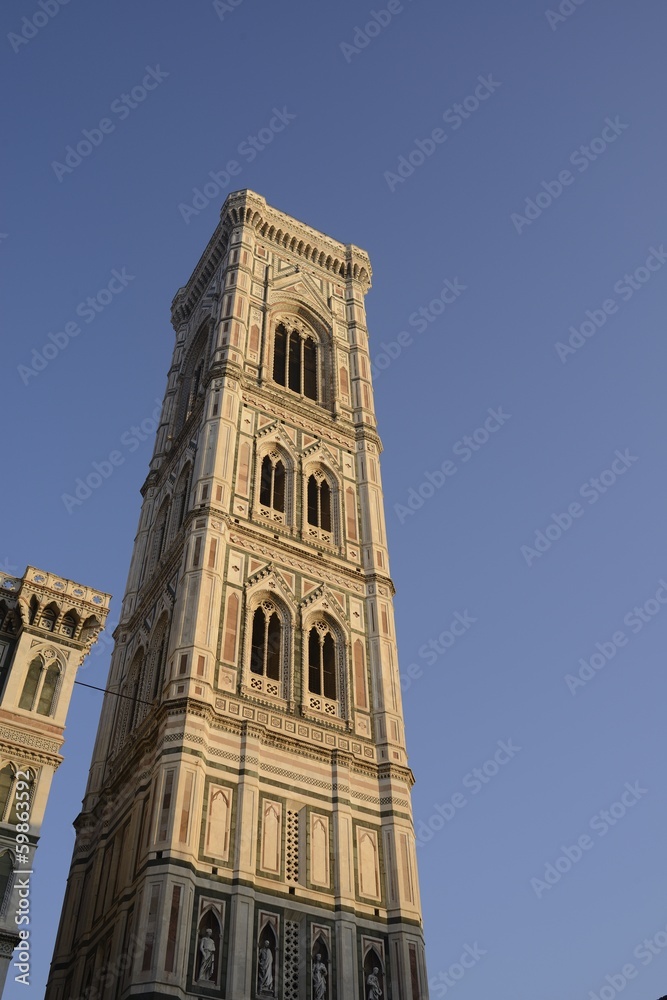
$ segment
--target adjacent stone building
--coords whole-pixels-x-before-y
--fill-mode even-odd
[[[62,761],[61,752],[65,722],[77,670],[106,621],[110,596],[29,565],[21,578],[0,571],[0,994],[11,963],[13,976],[28,976],[20,981],[28,985],[31,947],[31,882],[33,861],[54,772]]]
[[[410,794],[413,779],[406,756],[384,513],[364,302],[371,274],[368,256],[277,211],[251,190],[229,195],[216,230],[187,284],[174,298],[172,313],[176,341],[122,609],[92,766],[85,796],[47,993],[48,1000],[176,997],[277,998],[284,1000],[427,1000],[427,986]]]

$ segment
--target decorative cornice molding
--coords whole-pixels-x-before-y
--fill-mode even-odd
[[[234,230],[243,227],[252,229],[256,237],[323,270],[330,280],[358,282],[364,294],[370,289],[372,272],[368,255],[354,244],[343,244],[268,205],[263,197],[247,188],[229,195],[222,207],[220,221],[186,285],[177,291],[172,304],[172,323],[175,330],[191,317],[202,297],[209,289],[211,280],[228,250],[229,240]]]
[[[54,755],[59,764],[62,760],[58,753],[63,743],[63,739],[50,739],[46,737],[42,737],[35,734],[21,731],[12,727],[0,725],[0,747],[4,747],[5,743],[15,746],[24,747]],[[51,759],[45,758],[45,763],[52,763]]]

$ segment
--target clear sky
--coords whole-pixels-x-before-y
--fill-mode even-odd
[[[278,208],[370,254],[375,276],[367,301],[376,386],[408,741],[415,776],[414,804],[432,998],[510,997],[531,1000],[653,1000],[667,992],[665,681],[667,622],[665,323],[667,307],[664,2],[606,0],[522,0],[398,0],[269,3],[265,0],[100,2],[41,0],[7,0],[0,15],[6,195],[0,218],[3,336],[1,396],[5,421],[2,566],[20,574],[28,562],[114,594],[110,623],[117,621],[152,443],[152,413],[162,396],[173,343],[168,307],[210,238],[227,192],[249,186]],[[42,997],[102,695],[78,686],[70,709],[64,763],[55,778],[34,879],[33,985],[8,985],[6,998]],[[114,450],[124,461],[79,505],[62,500]],[[102,644],[80,674],[87,683],[104,684],[110,649]]]

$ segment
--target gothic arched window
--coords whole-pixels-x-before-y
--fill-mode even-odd
[[[46,670],[44,675],[40,694],[36,710],[38,714],[48,716],[52,714],[52,710],[54,706],[56,691],[60,675],[60,670],[57,661],[53,661]]]
[[[179,377],[179,394],[175,418],[174,433],[178,435],[191,416],[203,392],[206,370],[210,327],[205,324],[199,331],[193,340],[189,349],[183,360]]]
[[[29,624],[33,624],[35,622],[39,609],[39,602],[34,594],[31,598],[29,606],[29,616],[28,618]]]
[[[153,569],[159,562],[168,545],[168,530],[170,510],[171,504],[168,496],[163,502],[158,513],[153,530],[152,543],[152,548],[149,571]]]
[[[251,673],[263,676],[273,680],[281,680],[282,638],[282,626],[276,609],[270,601],[264,601],[255,611],[253,616],[250,667]]]
[[[169,632],[169,620],[166,615],[162,615],[152,634],[147,661],[148,665],[145,682],[142,694],[142,700],[147,702],[154,701],[159,694],[163,685]]]
[[[14,782],[15,772],[11,764],[7,763],[0,770],[0,821],[4,820],[8,810],[12,790]]]
[[[181,472],[178,479],[174,493],[174,508],[172,518],[172,527],[171,531],[172,537],[182,526],[189,504],[191,484],[192,467],[189,462]]]
[[[57,612],[54,607],[49,606],[42,612],[39,623],[41,628],[50,631],[54,631],[57,617]]]
[[[69,637],[73,637],[76,631],[78,625],[79,619],[76,613],[71,609],[63,618],[60,628],[63,634]]]
[[[39,714],[48,716],[53,714],[61,671],[57,660],[52,661],[48,668],[41,657],[37,656],[30,663],[19,702],[19,708],[30,711],[34,710]]]
[[[320,620],[310,629],[308,639],[308,686],[310,693],[322,696],[334,702],[337,698],[336,659],[336,645],[334,637],[326,622]]]
[[[318,351],[316,342],[312,337],[296,329],[290,330],[281,322],[274,332],[273,378],[275,382],[295,392],[313,400],[318,400]]]
[[[261,468],[260,493],[260,503],[281,513],[285,513],[285,485],[286,479],[285,464],[273,453],[263,458]]]
[[[8,892],[14,869],[14,861],[12,853],[6,849],[0,856],[0,915],[2,915],[6,907],[6,899]]]
[[[307,486],[307,522],[325,532],[332,532],[332,505],[331,488],[325,477],[321,474],[311,474],[308,479]]]

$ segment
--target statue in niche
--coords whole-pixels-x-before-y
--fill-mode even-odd
[[[327,994],[327,977],[328,973],[326,965],[322,961],[321,954],[317,953],[314,960],[312,970],[313,1000],[326,1000]]]
[[[265,939],[259,951],[258,964],[258,992],[274,996],[273,960],[273,955],[269,941]]]
[[[379,969],[378,967],[374,967],[372,971],[368,976],[366,980],[367,994],[367,1000],[380,1000],[383,994],[378,977]]]
[[[200,964],[198,980],[208,982],[214,981],[215,975],[215,965],[216,945],[213,936],[212,930],[209,926],[205,931],[200,940],[199,948],[200,954]]]

